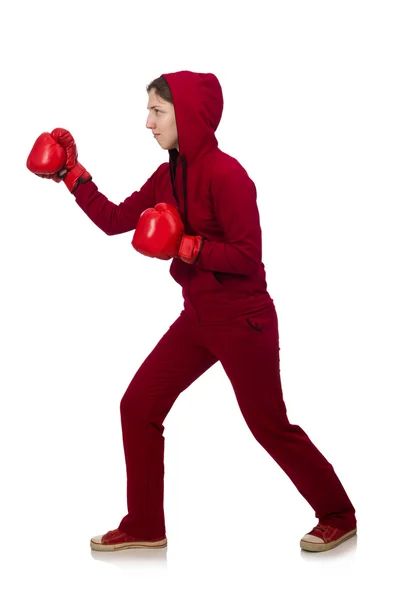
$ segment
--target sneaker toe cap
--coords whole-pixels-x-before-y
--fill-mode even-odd
[[[102,540],[103,535],[101,534],[102,535],[95,536],[91,538],[91,541],[94,543],[99,544],[103,541]]]
[[[319,544],[323,544],[326,542],[320,538],[316,536],[310,534],[306,534],[302,539],[302,541]]]

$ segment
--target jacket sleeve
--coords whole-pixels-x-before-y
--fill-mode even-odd
[[[201,251],[194,264],[203,269],[208,270],[235,274],[248,275],[254,274],[262,260],[262,236],[259,213],[256,199],[257,195],[255,184],[241,166],[223,174],[217,174],[211,185],[211,193],[216,217],[224,232],[224,242],[217,242],[204,239]]]
[[[118,205],[115,204],[99,191],[97,186],[92,180],[78,185],[76,189],[73,193],[75,197],[76,202],[91,220],[96,225],[109,236],[124,233],[135,229],[141,213],[148,208],[155,206],[155,183],[156,171],[146,182],[139,191],[134,192]]]

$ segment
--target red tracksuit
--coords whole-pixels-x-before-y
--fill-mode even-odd
[[[177,207],[183,220],[186,234],[204,236],[204,243],[195,263],[189,264],[177,258],[171,261],[170,274],[182,289],[184,309],[136,372],[121,401],[122,431],[126,463],[128,512],[119,525],[120,530],[135,536],[158,537],[166,534],[163,503],[164,463],[163,422],[177,397],[204,372],[219,360],[234,389],[240,409],[253,435],[280,466],[314,510],[317,518],[330,525],[349,530],[356,526],[355,510],[332,467],[300,427],[289,423],[283,398],[280,376],[278,322],[275,306],[267,290],[266,275],[262,259],[262,237],[255,185],[239,162],[219,149],[215,133],[221,118],[223,107],[222,89],[215,75],[183,71],[162,75],[167,79],[173,98],[178,134],[179,151],[169,149],[169,161],[160,165],[142,187],[118,205],[111,203],[98,189],[93,180],[78,186],[74,193],[77,203],[93,222],[110,236],[134,230],[143,211],[161,202],[167,202]]]

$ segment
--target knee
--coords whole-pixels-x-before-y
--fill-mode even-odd
[[[131,427],[139,428],[149,426],[148,431],[163,433],[164,429],[162,422],[162,417],[158,415],[154,415],[150,410],[147,397],[140,395],[125,394],[120,401],[120,415],[123,428],[131,429]]]
[[[121,419],[140,419],[144,418],[144,401],[143,396],[136,391],[130,386],[124,394],[121,399],[120,404],[120,411]]]

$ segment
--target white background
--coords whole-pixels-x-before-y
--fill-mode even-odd
[[[37,0],[2,4],[0,15],[1,73],[1,444],[1,584],[8,599],[34,595],[43,599],[83,597],[208,598],[360,597],[364,593],[390,599],[397,592],[394,576],[396,345],[396,171],[397,147],[396,26],[395,3],[378,0],[199,2],[55,2]],[[169,264],[139,255],[131,247],[132,232],[109,238],[79,208],[64,184],[39,179],[26,169],[26,157],[39,134],[59,126],[70,130],[76,141],[80,159],[103,194],[117,204],[139,188],[167,156],[145,127],[148,83],[160,74],[184,69],[217,74],[224,92],[224,113],[216,135],[221,149],[239,160],[257,186],[268,288],[278,310],[283,391],[290,421],[301,426],[334,467],[357,510],[358,536],[326,554],[301,552],[298,540],[317,523],[312,509],[248,430],[219,362],[179,397],[165,421],[165,506],[168,549],[101,553],[90,551],[89,538],[115,528],[126,512],[125,469],[118,403],[134,373],[183,308],[181,289],[169,276]]]

